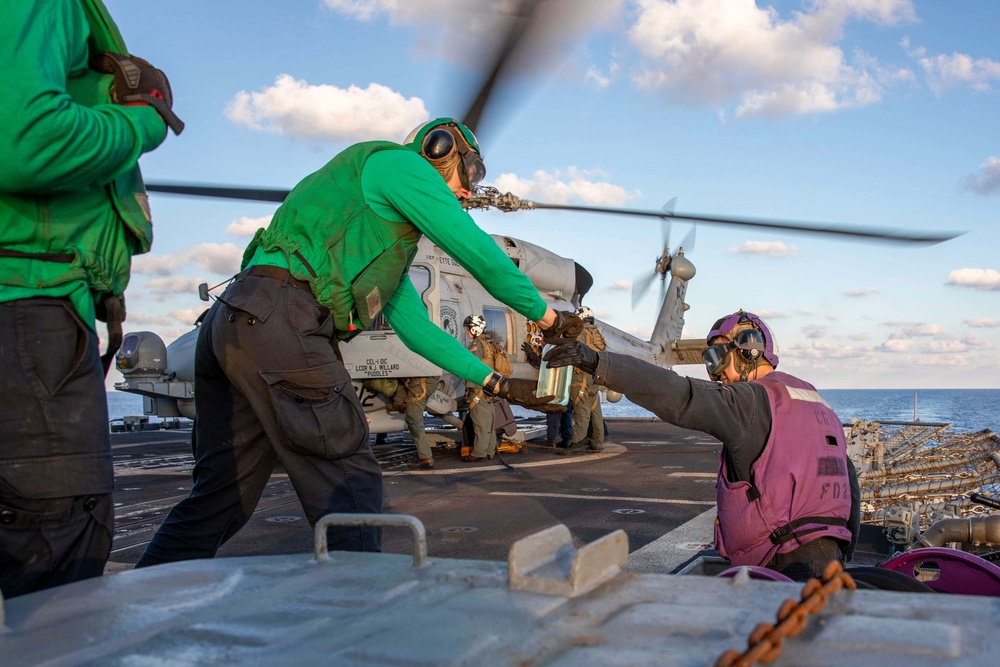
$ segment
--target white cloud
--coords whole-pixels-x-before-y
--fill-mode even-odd
[[[203,308],[193,308],[191,309],[183,309],[169,312],[169,316],[182,323],[192,325],[205,309]]]
[[[376,15],[381,13],[392,15],[399,11],[401,0],[323,0],[324,4],[333,10],[359,20],[366,21],[370,20]],[[404,7],[408,5],[421,4],[415,0],[403,3]]]
[[[911,0],[817,0],[784,21],[773,7],[758,7],[753,0],[678,0],[669,3],[658,0],[635,0],[637,20],[629,32],[630,41],[644,58],[646,67],[635,79],[645,88],[665,90],[672,98],[682,102],[722,104],[737,100],[736,116],[777,116],[828,111],[871,104],[882,98],[884,86],[908,76],[906,71],[891,72],[879,67],[872,57],[858,52],[852,64],[836,44],[842,37],[843,27],[849,18],[887,25],[916,20]]]
[[[979,194],[987,195],[1000,192],[1000,158],[995,156],[991,156],[979,166],[979,171],[969,175],[963,180],[963,188]]]
[[[1000,62],[984,58],[975,58],[963,53],[951,53],[919,58],[918,63],[926,74],[928,86],[939,96],[947,90],[962,85],[967,85],[978,91],[983,92],[991,89],[991,81],[1000,79]]]
[[[802,327],[802,330],[807,339],[817,339],[826,337],[828,332],[827,328],[820,325],[813,324]]]
[[[257,130],[268,131],[300,138],[358,140],[384,139],[401,141],[412,129],[428,118],[428,113],[421,98],[409,98],[381,84],[371,83],[365,89],[352,85],[345,89],[325,84],[313,85],[286,74],[280,74],[273,85],[258,92],[239,91],[226,109],[226,116],[234,122]]]
[[[739,246],[726,249],[729,253],[760,256],[775,258],[787,258],[794,257],[800,254],[799,250],[796,246],[786,244],[782,242],[770,242],[748,241]]]
[[[880,292],[878,289],[870,287],[865,287],[865,288],[846,290],[848,291],[843,292],[843,295],[849,297],[861,297]]]
[[[205,243],[197,246],[188,254],[189,259],[208,271],[223,275],[232,275],[238,272],[244,249],[231,243],[218,244],[214,243]]]
[[[927,324],[909,324],[903,326],[900,330],[891,334],[889,338],[918,337],[929,337],[946,335],[946,330],[939,325]]]
[[[947,275],[946,280],[947,284],[975,289],[985,291],[1000,291],[1000,272],[993,269],[986,269],[965,268],[951,271]]]
[[[204,279],[179,276],[171,276],[169,277],[151,279],[146,283],[145,287],[151,291],[172,294],[198,294],[198,285],[204,281]]]
[[[584,75],[585,81],[589,82],[600,88],[606,88],[611,84],[612,80],[610,76],[605,75],[598,71],[596,67],[591,66]]]
[[[916,348],[916,343],[911,339],[895,339],[891,338],[877,348],[889,352],[913,352]]]
[[[631,281],[625,280],[619,280],[609,285],[604,289],[614,291],[630,291],[632,287]]]
[[[130,327],[135,324],[146,325],[161,325],[165,326],[169,325],[173,322],[170,318],[160,315],[145,315],[138,313],[128,312],[126,321]]]
[[[642,195],[638,190],[628,191],[621,187],[606,181],[597,181],[592,178],[605,175],[598,171],[580,169],[570,166],[564,172],[557,170],[552,173],[542,170],[536,171],[531,179],[526,179],[510,173],[502,173],[492,184],[502,192],[510,191],[520,197],[555,204],[578,203],[599,206],[620,206]]]
[[[196,264],[208,271],[223,275],[232,275],[238,272],[244,249],[232,243],[219,244],[213,243],[204,243],[182,252],[164,256],[149,254],[139,256],[134,259],[132,269],[134,274],[168,276],[181,267],[190,264]]]
[[[967,319],[962,322],[970,327],[979,328],[987,328],[1000,327],[1000,321],[993,318],[978,318],[974,319]]]
[[[243,216],[238,221],[234,221],[225,228],[225,232],[238,237],[250,237],[254,235],[259,227],[267,227],[271,221],[272,215],[262,216],[264,217],[252,218]]]

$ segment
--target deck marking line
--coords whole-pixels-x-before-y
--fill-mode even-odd
[[[703,501],[668,499],[635,497],[606,496],[548,493],[492,491],[488,495],[495,496],[545,497],[554,498],[611,501],[644,502],[666,504],[703,505],[708,505],[715,506],[716,500],[707,501]]]
[[[678,477],[701,478],[716,478],[719,474],[715,472],[706,473],[698,472],[672,472],[674,473],[669,473],[668,477]]]

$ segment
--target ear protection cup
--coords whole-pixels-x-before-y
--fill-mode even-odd
[[[452,134],[448,131],[444,129],[435,129],[428,133],[424,139],[422,147],[422,151],[425,156],[431,159],[439,159],[449,156],[455,149],[456,141]]]
[[[761,332],[755,329],[746,329],[738,333],[734,342],[736,348],[736,352],[745,360],[749,362],[756,362],[765,351],[765,343]]]

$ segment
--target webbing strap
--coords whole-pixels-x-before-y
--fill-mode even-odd
[[[827,526],[837,526],[848,527],[847,521],[843,519],[826,517],[803,517],[798,519],[794,520],[772,532],[770,538],[772,543],[778,545],[783,544],[797,537],[815,532],[827,530]],[[806,524],[822,524],[822,527],[818,527],[803,531],[795,532],[796,529]]]
[[[31,253],[8,249],[0,248],[0,257],[6,257],[24,259],[34,259],[44,261],[63,263],[71,263],[74,258],[74,253]]]

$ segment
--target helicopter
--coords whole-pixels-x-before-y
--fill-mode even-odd
[[[531,378],[534,373],[519,346],[529,338],[533,325],[493,298],[467,272],[428,240],[422,239],[409,277],[420,292],[432,321],[460,340],[460,323],[466,315],[483,314],[493,339],[502,344],[514,364],[514,377]],[[386,410],[391,398],[375,389],[372,381],[397,378],[442,376],[426,408],[433,414],[454,413],[463,392],[461,381],[406,349],[381,316],[349,344],[343,346],[345,362],[375,434],[405,429],[403,418]],[[643,340],[603,322],[597,322],[611,351],[635,356],[664,367],[699,363],[704,340],[682,340],[687,284],[695,274],[694,265],[685,254],[689,241],[671,250],[666,232],[663,252],[656,258],[653,271],[633,282],[633,303],[637,303],[656,279],[660,282],[660,310],[649,340]],[[164,417],[177,416],[194,417],[194,349],[198,330],[197,326],[167,346],[151,331],[127,334],[116,363],[124,378],[115,389],[144,395],[144,411]],[[952,239],[956,234],[921,233],[842,225],[820,226],[797,222],[676,212],[674,202],[657,211],[530,201],[488,186],[479,186],[462,205],[469,211],[495,209],[502,211],[558,210],[654,218],[665,224],[675,220],[704,224],[738,225],[775,230],[821,234],[865,240],[926,244]],[[455,117],[478,133],[510,81],[525,68],[537,66],[523,56],[541,42],[552,41],[546,31],[559,4],[535,0],[522,0],[505,16],[506,30],[497,31],[497,48],[482,70],[486,74],[464,112]],[[571,259],[530,242],[503,235],[493,235],[495,241],[530,279],[550,306],[564,311],[579,306],[592,284],[588,272]],[[147,182],[148,192],[281,203],[290,191],[282,189]],[[201,290],[202,300],[210,300],[207,286]]]
[[[422,238],[408,274],[435,324],[460,341],[466,316],[480,313],[487,321],[487,335],[506,352],[514,367],[513,377],[533,379],[538,376],[521,348],[538,326],[490,295],[465,269],[426,238]],[[407,430],[402,414],[387,410],[393,397],[378,390],[373,380],[390,380],[411,377],[440,377],[425,410],[439,416],[456,412],[465,389],[462,380],[406,349],[383,315],[377,316],[370,326],[342,347],[343,359],[374,434]],[[115,384],[116,390],[143,395],[145,414],[194,419],[194,352],[200,323],[167,346],[155,332],[128,332],[116,357],[116,366],[125,379]],[[688,282],[695,276],[695,267],[679,247],[661,276],[671,275],[650,340],[644,340],[601,321],[596,321],[610,351],[631,355],[665,367],[699,363],[703,339],[681,340]],[[572,310],[579,306],[593,282],[588,271],[576,262],[534,244],[508,236],[491,235],[495,241],[532,282],[549,305],[558,310]],[[609,400],[621,398],[611,393]],[[207,285],[201,292],[207,296]]]

